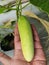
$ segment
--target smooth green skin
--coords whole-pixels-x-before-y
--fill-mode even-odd
[[[26,17],[24,16],[20,16],[18,20],[18,28],[20,36],[22,49],[23,54],[26,61],[29,62],[33,59],[34,53],[34,46],[33,42],[34,44],[33,40],[33,36],[30,24]]]

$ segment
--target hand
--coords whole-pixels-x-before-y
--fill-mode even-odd
[[[21,42],[19,41],[21,41],[19,36],[18,27],[17,25],[16,25],[14,33],[14,54],[13,58],[10,57],[1,52],[0,53],[0,61],[5,65],[46,65],[46,60],[44,52],[40,43],[39,37],[35,28],[33,24],[32,25],[31,24],[32,30],[34,34],[33,33],[34,37],[34,44],[35,52],[34,59],[30,62],[29,63],[25,61],[25,60],[22,53],[21,46]]]

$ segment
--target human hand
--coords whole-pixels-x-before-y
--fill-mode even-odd
[[[40,43],[39,37],[37,32],[33,24],[31,25],[34,37],[34,44],[35,52],[34,59],[30,62],[29,63],[26,61],[25,60],[22,53],[21,46],[21,41],[19,36],[18,27],[17,25],[16,25],[14,33],[14,54],[13,58],[10,57],[1,52],[0,53],[0,61],[5,65],[46,65],[46,60],[44,52]]]

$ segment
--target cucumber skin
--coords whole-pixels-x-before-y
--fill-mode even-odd
[[[24,57],[27,62],[31,62],[34,56],[34,47],[33,36],[30,23],[25,16],[20,16],[20,18],[18,20],[18,28],[20,36],[21,42],[22,50]]]

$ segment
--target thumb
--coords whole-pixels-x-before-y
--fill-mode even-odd
[[[4,64],[5,65],[10,65],[10,62],[11,58],[5,54],[1,52],[0,53],[0,62]]]

